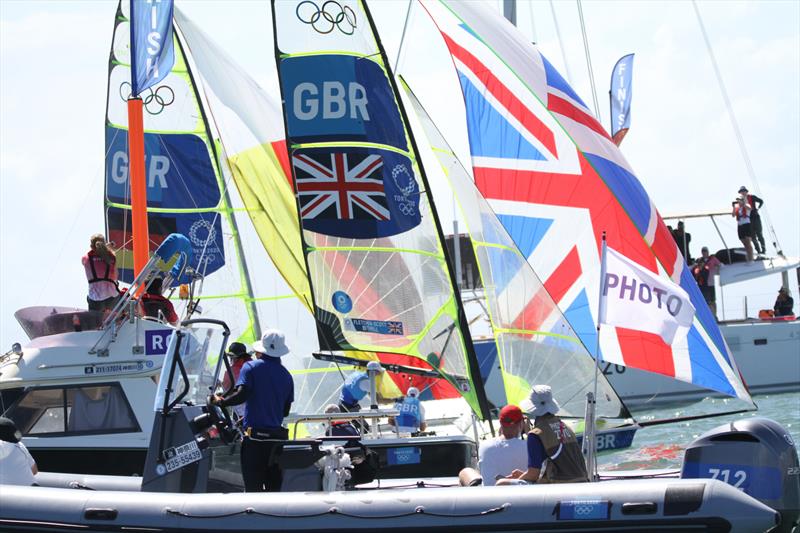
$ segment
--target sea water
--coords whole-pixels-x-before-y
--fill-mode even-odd
[[[787,429],[796,443],[800,443],[800,392],[754,396],[758,410],[750,412],[641,428],[636,434],[631,448],[610,453],[602,453],[598,458],[599,466],[604,469],[637,469],[641,468],[666,469],[680,469],[684,448],[708,430],[732,421],[753,417],[763,417],[773,419]],[[717,398],[707,398],[699,402],[685,406],[649,410],[636,412],[636,418],[641,421],[698,415],[709,412],[719,412],[729,400]]]

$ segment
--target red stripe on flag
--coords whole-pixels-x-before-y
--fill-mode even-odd
[[[665,343],[659,335],[640,331],[617,327],[616,330],[625,365],[648,371],[657,373],[672,377],[675,377],[674,361],[671,347]]]
[[[526,305],[524,309],[513,321],[513,327],[520,329],[539,329],[543,323],[550,315],[552,311],[552,301],[559,302],[565,294],[575,283],[582,273],[577,247],[573,247],[571,251],[557,267],[546,281],[543,286]]]
[[[611,138],[599,122],[592,116],[586,113],[568,101],[548,92],[548,103],[547,108],[551,111],[569,118],[579,123],[584,125],[609,140],[611,140]]]
[[[470,69],[486,87],[489,92],[532,134],[549,150],[552,155],[558,157],[554,136],[551,130],[534,114],[484,65],[478,59],[465,49],[457,44],[445,34],[442,34],[452,55]]]
[[[652,246],[653,251],[660,259],[668,275],[672,275],[674,270],[677,258],[678,250],[677,246],[673,237],[659,214],[657,214],[657,226]]]
[[[649,270],[657,272],[655,257],[643,239],[637,236],[639,232],[621,205],[582,154],[578,156],[581,167],[581,174],[561,174],[519,170],[474,167],[475,183],[486,198],[536,204],[588,209],[597,246],[596,251],[599,259],[602,230],[607,232],[608,245]]]

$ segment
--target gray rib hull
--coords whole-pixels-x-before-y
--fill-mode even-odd
[[[462,487],[367,490],[330,493],[211,494],[150,493],[11,486],[0,486],[0,531],[34,531],[75,529],[94,531],[119,531],[143,528],[147,531],[375,531],[435,530],[440,531],[648,531],[767,531],[777,523],[778,515],[775,511],[727,484],[716,480],[647,479],[610,481],[597,483],[500,487]]]

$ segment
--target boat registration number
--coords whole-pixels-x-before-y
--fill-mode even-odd
[[[165,465],[167,471],[170,472],[202,459],[202,453],[195,441],[191,441],[180,446],[169,448],[164,451]]]

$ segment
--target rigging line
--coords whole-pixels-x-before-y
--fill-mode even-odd
[[[581,0],[577,0],[577,4],[580,22],[582,36],[584,47],[588,73],[592,94],[595,118],[600,122],[600,117],[599,106],[597,98],[597,93],[594,80],[593,69],[585,26]]]
[[[709,38],[698,7],[696,0],[692,0],[692,4],[709,56],[728,115],[732,125],[737,142],[749,176],[751,180],[756,193],[760,195],[762,194],[760,187],[757,180],[755,171],[750,158],[730,100]],[[782,256],[782,248],[779,243],[777,236],[768,213],[765,213],[769,230],[773,240],[773,245],[778,253]]]
[[[553,0],[549,0],[549,3],[556,32],[559,44],[559,48],[562,56],[562,60],[564,64],[567,80],[571,87],[573,84],[573,79],[570,70],[560,29],[557,18]]]
[[[394,64],[394,71],[397,72],[403,49],[403,46],[409,22],[413,4],[415,0],[409,0],[405,18],[404,24],[398,49],[395,63]]]
[[[532,41],[535,45],[538,41],[536,28],[534,12],[533,8],[534,4],[532,2],[528,4],[532,36]],[[552,5],[552,0],[551,1],[551,7]]]

